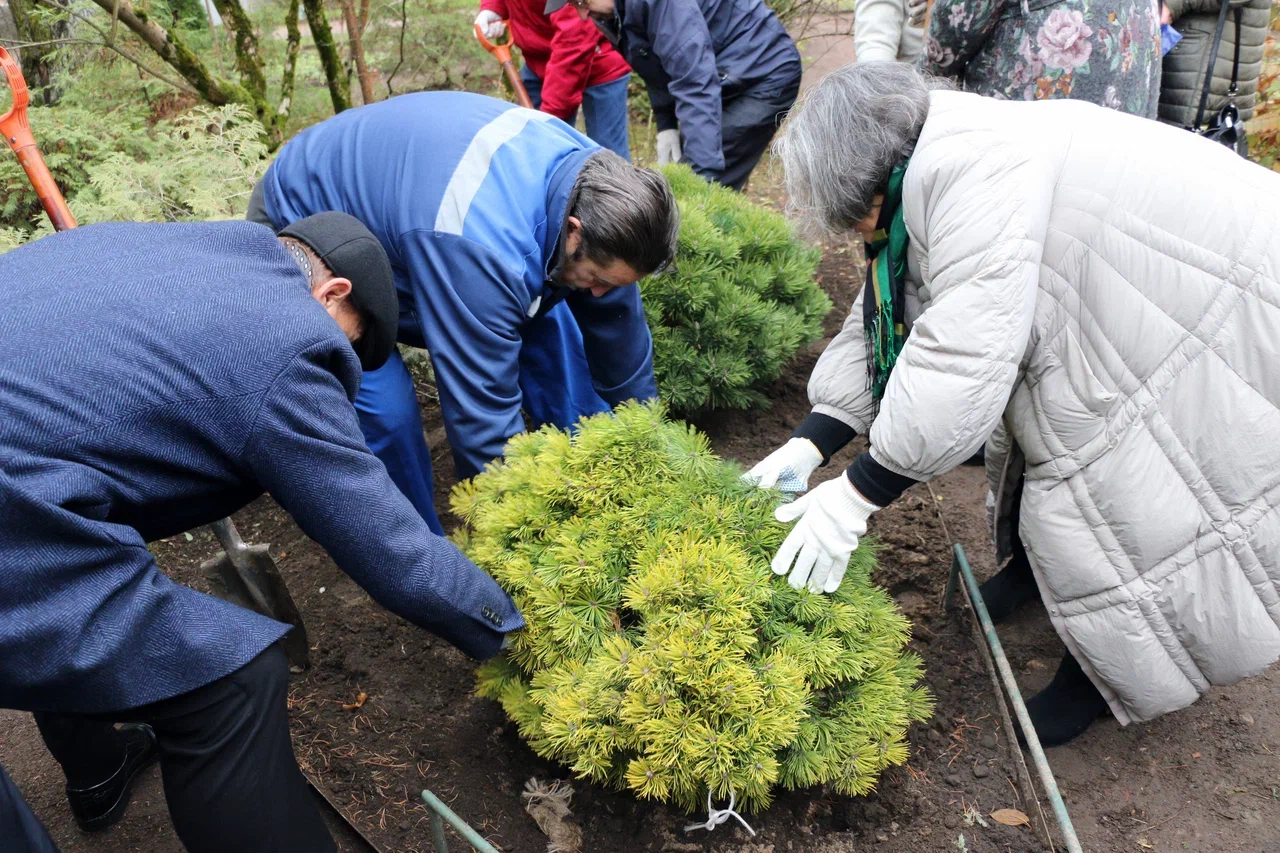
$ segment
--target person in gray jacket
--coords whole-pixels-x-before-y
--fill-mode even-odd
[[[926,19],[927,0],[854,0],[854,53],[856,61],[892,61],[917,62],[921,54],[923,33],[922,26]]]
[[[1222,3],[1226,1],[1228,8],[1210,85],[1210,92],[1201,124],[1210,120],[1227,104],[1237,37],[1234,11],[1240,8],[1240,60],[1235,101],[1242,121],[1252,118],[1256,102],[1270,8],[1270,0],[1165,0],[1166,14],[1182,38],[1164,57],[1158,116],[1161,121],[1186,128],[1192,128],[1196,123]]]
[[[798,50],[780,21],[762,0],[548,0],[545,10],[549,15],[570,2],[584,19],[590,17],[646,82],[658,129],[657,150],[659,163],[684,161],[703,177],[741,191],[772,138],[782,115],[788,111],[798,96],[802,67]]]

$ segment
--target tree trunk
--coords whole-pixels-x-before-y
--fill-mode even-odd
[[[235,37],[236,67],[241,82],[252,98],[254,111],[261,124],[271,132],[274,128],[274,108],[267,102],[267,88],[264,69],[257,38],[250,20],[239,0],[212,0],[225,26],[229,26]]]
[[[21,65],[22,61],[22,55],[20,50],[13,46],[25,41],[19,34],[16,23],[8,0],[0,0],[0,46],[5,46],[10,55]]]
[[[118,7],[118,19],[136,35],[162,59],[173,68],[208,102],[215,105],[223,105],[229,102],[240,103],[253,109],[256,105],[250,93],[242,87],[230,82],[216,78],[176,32],[171,32],[152,21],[145,11],[135,9],[130,0],[92,0],[110,15]]]
[[[322,0],[301,0],[306,13],[311,33],[327,80],[334,112],[338,113],[350,107],[350,97],[340,55],[327,19]]]
[[[10,38],[19,43],[44,43],[12,52],[19,63],[30,88],[34,100],[49,105],[57,99],[51,87],[54,59],[57,45],[47,43],[66,34],[54,30],[33,13],[37,0],[0,0],[0,39],[6,40]],[[7,18],[12,24],[13,35],[6,34],[4,27]]]
[[[355,64],[360,85],[363,104],[372,103],[376,97],[374,93],[370,73],[367,67],[362,40],[362,32],[354,4],[354,0],[342,0],[344,19],[348,32],[350,54]]]
[[[300,51],[301,36],[298,24],[300,9],[299,0],[290,0],[286,15],[287,46],[281,84],[281,99],[277,112],[277,123],[282,134],[290,114],[295,87],[297,63]]]

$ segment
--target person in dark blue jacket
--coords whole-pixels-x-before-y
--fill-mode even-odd
[[[741,191],[769,144],[782,117],[796,101],[803,69],[798,50],[778,18],[761,0],[548,0],[544,11],[549,15],[571,2],[583,18],[590,17],[645,81],[657,126],[658,163],[683,160],[703,177]]]
[[[0,657],[0,707],[34,711],[43,737],[66,773],[73,816],[87,830],[107,826],[123,813],[133,776],[159,754],[169,808],[180,838],[189,851],[327,851],[335,848],[293,757],[286,714],[287,663],[277,641],[290,627],[177,584],[160,572],[145,543],[224,517],[266,491],[380,604],[478,658],[491,657],[524,621],[503,590],[445,539],[432,534],[365,445],[352,403],[365,370],[377,370],[393,350],[398,311],[386,253],[363,225],[343,213],[325,213],[298,221],[279,235],[255,223],[100,224],[56,234],[0,255],[6,309],[0,313]]]
[[[399,342],[429,351],[448,439],[460,479],[471,478],[501,454],[507,441],[529,424],[565,427],[626,400],[656,397],[652,342],[635,280],[663,268],[674,255],[680,216],[670,189],[659,172],[634,167],[549,115],[476,94],[432,92],[404,95],[342,113],[308,129],[285,145],[254,191],[247,217],[278,228],[323,209],[343,210],[359,219],[380,239],[390,259],[400,301]],[[365,440],[434,531],[442,531],[434,507],[432,468],[413,384],[401,357],[394,353],[384,368],[367,374],[356,401]]]
[[[0,765],[0,841],[5,843],[0,849],[7,853],[59,853],[56,846],[39,820],[31,811],[25,800],[4,769]]]

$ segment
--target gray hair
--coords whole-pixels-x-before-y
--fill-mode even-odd
[[[871,211],[875,194],[884,193],[892,169],[912,154],[927,116],[930,90],[951,87],[947,81],[927,77],[910,64],[888,61],[870,61],[847,65],[829,74],[804,95],[790,114],[773,148],[784,164],[789,213],[810,230],[845,233]]]
[[[599,265],[621,260],[643,276],[664,270],[675,255],[681,215],[672,191],[665,178],[657,171],[634,166],[610,150],[601,150],[590,156],[583,165],[575,184],[569,212],[581,222],[582,252]]]

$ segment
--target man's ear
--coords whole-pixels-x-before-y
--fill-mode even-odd
[[[352,289],[352,284],[349,279],[341,277],[332,277],[313,289],[313,296],[327,309],[333,304],[348,299]]]
[[[578,251],[581,246],[582,240],[582,227],[580,219],[574,216],[568,216],[566,220],[564,250],[567,257],[572,258]]]

